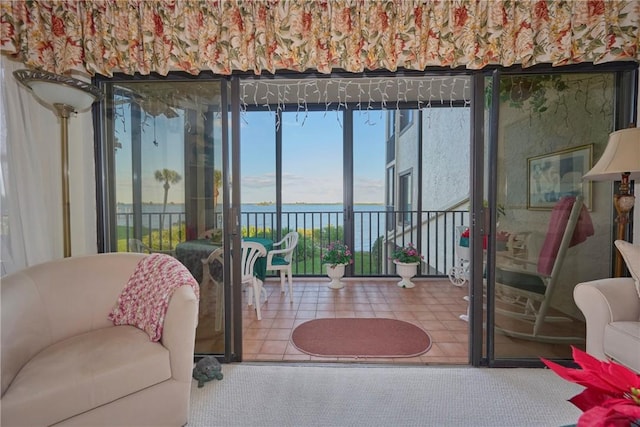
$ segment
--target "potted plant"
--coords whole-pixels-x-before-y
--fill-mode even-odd
[[[332,242],[326,249],[326,251],[322,257],[322,262],[326,268],[327,274],[331,279],[329,286],[329,288],[336,289],[340,289],[344,287],[344,283],[340,280],[344,275],[345,267],[353,262],[353,256],[348,246],[341,242]]]
[[[408,243],[406,246],[396,249],[392,254],[391,258],[396,266],[396,272],[402,279],[398,282],[398,286],[404,288],[412,288],[416,285],[409,279],[416,275],[418,265],[424,257],[421,255],[412,243]]]
[[[568,368],[541,357],[544,364],[562,378],[586,388],[580,393],[568,400],[584,412],[577,421],[577,426],[637,426],[640,422],[640,375],[624,366],[612,361],[602,361],[571,345],[574,360],[582,369]]]

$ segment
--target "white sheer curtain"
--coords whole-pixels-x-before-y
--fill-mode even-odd
[[[11,72],[24,66],[3,56],[0,62],[0,100],[0,136],[1,172],[0,189],[2,222],[1,227],[2,275],[17,271],[27,266],[62,257],[60,130],[60,124],[54,113],[37,102],[31,93],[19,85]]]

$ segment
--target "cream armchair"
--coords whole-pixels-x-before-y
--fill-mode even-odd
[[[632,278],[610,278],[580,283],[574,289],[574,301],[586,318],[586,352],[602,360],[611,359],[640,373],[640,299]]]
[[[108,315],[140,260],[148,255],[129,253],[113,253],[70,258],[37,265],[3,278],[1,282],[1,426],[89,425],[128,426],[181,426],[187,424],[198,302],[191,286],[180,286],[172,294],[164,322],[164,329],[160,341],[152,342],[146,332],[132,326],[116,326],[108,319]]]

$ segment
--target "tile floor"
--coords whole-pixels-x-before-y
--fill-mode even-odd
[[[462,299],[467,291],[466,287],[459,288],[452,285],[448,280],[414,279],[417,287],[410,289],[399,288],[396,284],[397,280],[372,278],[362,279],[345,279],[346,286],[338,291],[327,287],[328,278],[305,279],[294,278],[294,302],[290,303],[287,295],[280,293],[279,279],[269,279],[264,283],[268,293],[268,302],[262,305],[262,321],[257,321],[254,308],[243,305],[243,361],[284,361],[357,362],[407,364],[468,364],[468,323],[460,320],[459,315],[466,313],[467,303]],[[297,350],[290,341],[290,335],[296,326],[311,319],[334,317],[380,317],[400,319],[416,324],[426,330],[432,338],[432,348],[419,357],[386,359],[380,358],[327,358],[311,356]]]

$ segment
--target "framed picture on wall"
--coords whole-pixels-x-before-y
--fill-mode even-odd
[[[527,208],[533,210],[551,210],[560,198],[564,196],[575,196],[582,195],[587,209],[591,210],[591,182],[582,180],[583,175],[590,170],[592,163],[592,156],[593,144],[590,144],[534,157],[527,158],[528,182]]]

